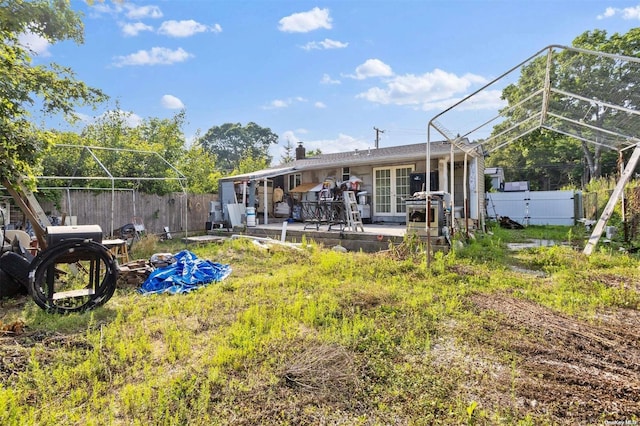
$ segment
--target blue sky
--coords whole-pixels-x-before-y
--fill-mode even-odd
[[[84,14],[85,43],[79,46],[69,42],[50,46],[29,36],[23,38],[37,53],[34,63],[54,62],[72,68],[81,80],[104,91],[112,100],[95,111],[78,110],[85,122],[117,106],[132,113],[132,121],[150,117],[169,118],[182,109],[186,111],[185,135],[190,140],[214,126],[229,122],[245,124],[252,121],[277,133],[281,142],[271,151],[277,163],[287,142],[303,141],[307,149],[320,149],[326,153],[374,147],[376,127],[381,130],[380,147],[425,142],[428,122],[439,112],[548,45],[570,45],[573,39],[587,30],[604,29],[609,34],[626,32],[640,24],[640,1],[601,0],[551,1],[533,0],[391,0],[347,1],[214,0],[96,1],[90,6],[79,0],[71,0],[72,7]],[[488,93],[470,114],[496,110],[500,106],[499,92]],[[59,120],[48,120],[45,124],[58,128],[71,128]]]

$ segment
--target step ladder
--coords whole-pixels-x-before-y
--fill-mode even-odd
[[[343,197],[345,205],[345,210],[347,222],[347,227],[351,231],[357,231],[359,227],[361,231],[364,232],[360,211],[358,209],[356,198],[354,191],[343,191]]]
[[[14,184],[7,179],[3,178],[2,183],[12,197],[16,204],[25,215],[31,224],[40,248],[46,248],[46,239],[45,234],[47,226],[51,226],[50,220],[33,194],[19,178]]]

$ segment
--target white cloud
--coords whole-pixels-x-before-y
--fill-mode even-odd
[[[275,100],[274,100],[268,105],[272,108],[285,108],[289,106],[290,105],[290,101],[289,101],[277,99]]]
[[[320,149],[323,154],[335,153],[356,150],[365,150],[371,146],[370,142],[358,139],[351,136],[340,133],[336,139],[314,140],[305,140],[304,145],[307,150],[315,150]]]
[[[296,102],[307,102],[307,99],[298,96],[298,97],[283,99],[277,99],[272,101],[267,105],[262,108],[265,109],[273,109],[286,108]]]
[[[295,148],[301,141],[307,151],[319,149],[323,154],[338,153],[353,150],[365,150],[371,147],[371,143],[367,141],[355,138],[351,136],[341,133],[334,139],[330,139],[310,140],[306,137],[302,138],[298,135],[309,133],[304,129],[299,129],[295,130],[288,130],[282,133],[280,139],[284,141],[281,145],[275,145],[271,147],[270,152],[275,161],[279,161],[281,157],[285,155],[285,150],[286,142],[290,142]],[[296,154],[293,151],[292,155]]]
[[[124,112],[126,118],[125,119],[125,123],[130,127],[136,127],[140,125],[143,121],[142,117],[134,113],[130,112]]]
[[[188,37],[198,33],[207,32],[205,31],[221,32],[221,27],[218,25],[211,28],[205,25],[192,20],[184,20],[180,21],[170,20],[162,23],[158,31],[161,34],[173,37]]]
[[[291,143],[295,145],[301,140],[296,136],[295,131],[290,130],[283,132],[282,138],[286,141]]]
[[[122,4],[127,11],[126,16],[131,19],[154,18],[162,18],[163,14],[159,7],[151,5],[145,6],[137,6],[128,2]]]
[[[222,32],[222,28],[220,24],[216,23],[209,29],[213,32],[216,33],[220,33]]]
[[[611,18],[617,15],[622,15],[623,20],[640,20],[640,5],[633,7],[622,8],[607,7],[604,13],[597,16],[597,19],[602,20],[602,19]]]
[[[154,47],[149,50],[140,50],[137,52],[129,55],[116,57],[114,64],[119,67],[123,66],[152,65],[167,65],[180,62],[183,62],[194,56],[181,48],[174,50],[161,47]]]
[[[322,28],[328,29],[332,29],[332,19],[329,15],[329,10],[316,7],[309,11],[293,14],[282,18],[279,22],[279,30],[285,32],[308,32]]]
[[[93,122],[94,118],[90,115],[78,112],[73,112],[72,114],[74,119],[75,119],[85,124],[89,124]]]
[[[123,7],[118,3],[114,3],[110,5],[105,2],[95,2],[89,9],[89,15],[92,17],[97,17],[103,14],[107,14],[116,15],[123,11]]]
[[[145,24],[141,22],[134,23],[125,23],[121,24],[122,31],[125,36],[137,36],[140,32],[145,31],[153,31],[153,27]]]
[[[305,50],[320,49],[334,49],[345,48],[349,45],[346,43],[325,38],[323,41],[317,42],[310,42],[300,47]]]
[[[631,19],[636,20],[640,20],[640,6],[630,7],[623,9],[623,19],[629,20]]]
[[[184,108],[184,105],[182,101],[178,98],[172,95],[166,95],[162,96],[161,100],[161,104],[164,108],[171,109],[180,109]]]
[[[459,111],[476,110],[487,109],[498,110],[507,106],[507,102],[501,98],[502,94],[502,90],[483,90],[472,97],[459,106]],[[454,102],[447,106],[451,106]]]
[[[385,87],[374,87],[356,96],[360,98],[365,99],[371,102],[383,104],[408,105],[435,105],[442,101],[451,104],[451,99],[464,93],[473,85],[481,84],[487,82],[483,77],[471,74],[460,76],[438,69],[421,75],[409,74],[398,76],[388,80]]]
[[[86,118],[85,119],[89,124],[94,123],[104,118],[108,118],[113,115],[116,118],[123,119],[125,125],[132,128],[136,127],[142,123],[143,121],[142,117],[132,112],[121,110],[109,110],[111,111],[106,111],[98,116],[88,119],[86,115],[82,115]]]
[[[40,36],[30,32],[26,32],[18,35],[18,40],[19,44],[33,52],[34,54],[39,56],[46,57],[50,56],[48,49],[50,45],[48,41],[44,38]]]
[[[378,59],[369,59],[357,67],[354,75],[350,75],[350,77],[360,80],[372,77],[389,77],[393,75],[391,67]]]
[[[146,19],[157,19],[163,16],[161,9],[157,6],[150,5],[146,6],[138,6],[129,1],[112,1],[110,5],[105,1],[95,1],[89,9],[90,16],[95,17],[103,14],[118,15],[123,14],[128,18],[133,20]]]
[[[500,90],[486,90],[478,93],[461,104],[456,107],[457,112],[458,111],[498,110],[507,106],[507,102],[501,99],[502,91]],[[464,94],[464,96],[453,97],[432,102],[424,102],[419,108],[424,111],[442,111],[454,105],[463,99],[468,94]]]
[[[105,3],[96,3],[95,5],[94,3],[90,9],[91,12],[98,14],[103,13],[107,14],[110,13],[114,13],[118,11],[113,9],[107,4]]]
[[[317,108],[322,109],[326,108],[326,104],[325,104],[322,102],[318,101],[314,103],[314,106]]]
[[[322,84],[341,84],[341,81],[339,80],[335,80],[330,77],[330,75],[325,73],[322,78],[320,82]]]

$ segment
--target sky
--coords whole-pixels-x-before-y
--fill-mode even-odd
[[[52,45],[26,34],[21,38],[35,53],[34,64],[56,63],[71,68],[80,80],[105,92],[111,99],[96,110],[78,109],[81,121],[72,127],[59,118],[46,119],[46,126],[63,130],[79,130],[98,116],[117,108],[131,113],[131,124],[150,118],[170,118],[184,109],[186,116],[185,135],[188,142],[224,123],[253,123],[269,128],[279,136],[279,143],[270,150],[276,164],[282,158],[287,142],[328,153],[375,147],[377,133],[379,147],[426,142],[428,121],[450,106],[549,45],[568,45],[583,32],[598,29],[623,34],[640,25],[640,0],[365,0],[319,1],[293,0],[208,0],[94,1],[91,6],[80,0],[71,0],[72,8],[83,15],[85,42],[81,46],[69,41]],[[494,113],[501,105],[499,89],[487,92],[466,115],[471,118]]]

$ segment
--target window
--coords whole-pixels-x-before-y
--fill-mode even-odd
[[[348,167],[343,167],[342,170],[342,179],[340,179],[344,182],[349,180],[350,178],[350,168]]]
[[[376,215],[389,216],[403,214],[407,211],[404,199],[410,196],[410,173],[414,170],[414,166],[408,166],[405,165],[401,166],[386,168],[374,168],[374,206]]]
[[[289,191],[301,184],[301,174],[299,173],[295,173],[297,174],[292,174],[288,176],[288,189]]]

